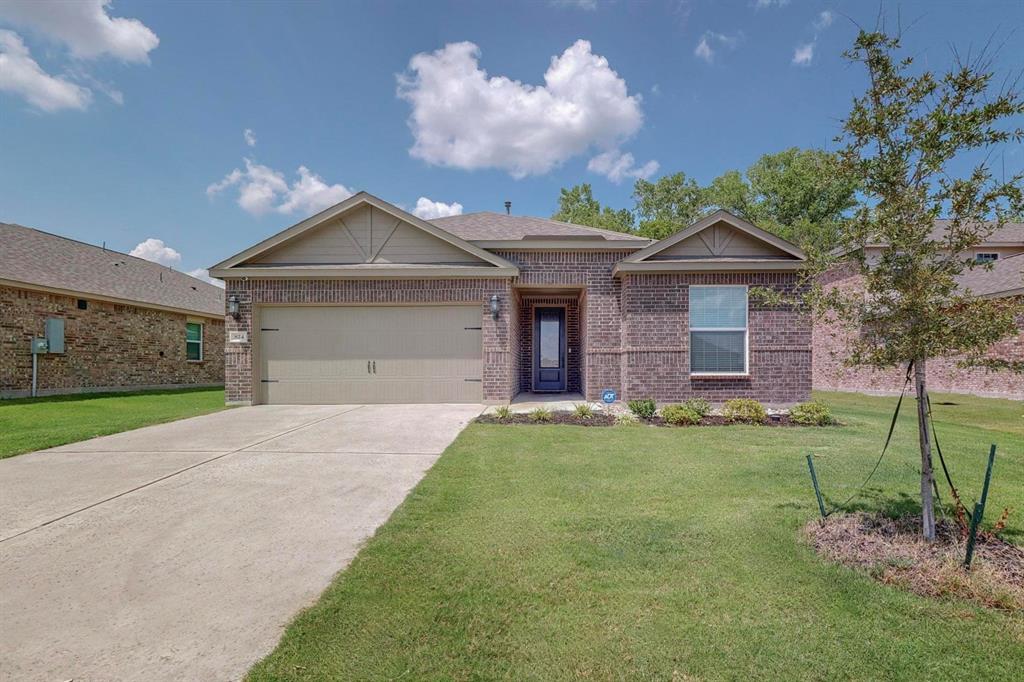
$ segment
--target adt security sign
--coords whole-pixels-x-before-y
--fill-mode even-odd
[[[614,403],[616,399],[616,392],[611,389],[605,389],[602,394],[602,399],[604,403],[609,404]]]

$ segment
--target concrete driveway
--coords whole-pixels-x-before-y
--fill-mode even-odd
[[[301,609],[313,603],[335,573],[347,565],[363,543],[390,514],[465,425],[483,409],[474,405],[351,406],[262,406],[237,409],[100,438],[0,461],[0,678],[14,680],[235,680],[276,645],[285,625]]]

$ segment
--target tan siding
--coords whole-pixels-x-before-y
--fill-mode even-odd
[[[791,257],[783,251],[763,241],[724,224],[716,224],[656,254],[659,260],[675,257],[749,257],[756,258],[786,256]]]
[[[368,262],[400,264],[432,264],[436,263],[485,264],[482,260],[447,242],[373,207],[360,206],[336,220],[307,232],[255,259],[251,263],[266,265],[309,264],[354,264]]]

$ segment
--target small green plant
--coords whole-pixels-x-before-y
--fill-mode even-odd
[[[494,414],[497,419],[501,421],[507,421],[511,420],[513,414],[510,406],[506,405],[502,405],[495,408]]]
[[[662,408],[661,413],[662,417],[667,423],[678,426],[699,424],[702,418],[701,414],[687,405],[674,404]]]
[[[549,409],[542,407],[537,407],[530,412],[529,415],[530,420],[539,423],[552,421],[552,413]]]
[[[616,416],[616,425],[621,426],[639,426],[641,423],[639,418],[635,415],[631,413],[623,413]]]
[[[703,398],[698,397],[686,400],[683,404],[686,407],[695,412],[702,417],[706,416],[711,413],[712,407],[710,402]]]
[[[752,399],[731,399],[724,403],[722,414],[728,421],[758,424],[766,422],[767,414],[764,407],[757,401]]]
[[[810,401],[795,405],[789,412],[790,419],[795,423],[802,425],[813,426],[823,426],[835,424],[836,421],[828,405],[819,401]]]
[[[638,399],[628,401],[627,405],[632,413],[640,419],[650,419],[655,415],[656,409],[656,404],[654,400],[650,399]]]
[[[594,409],[587,403],[578,403],[574,405],[574,415],[578,418],[584,420],[590,420],[594,415]]]

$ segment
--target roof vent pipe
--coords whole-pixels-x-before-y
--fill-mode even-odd
[[[511,201],[505,201],[504,204],[506,210],[506,214],[510,216],[510,211],[512,203]]]

